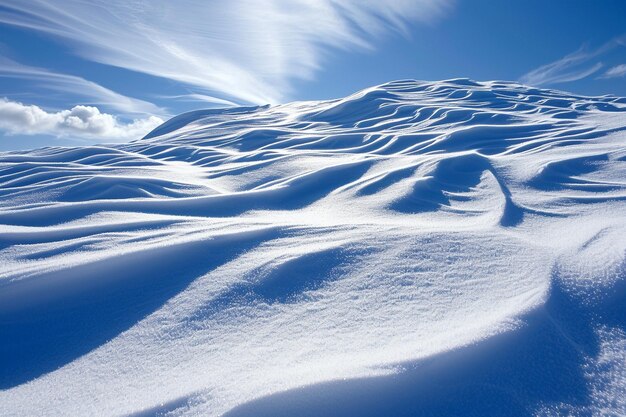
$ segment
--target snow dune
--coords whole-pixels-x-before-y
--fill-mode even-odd
[[[503,82],[477,82],[459,79],[437,82],[397,81],[374,87],[339,100],[192,112],[173,118],[142,139],[125,145],[41,149],[0,154],[0,411],[1,415],[226,415],[230,416],[533,415],[623,415],[626,409],[626,98],[586,97]]]

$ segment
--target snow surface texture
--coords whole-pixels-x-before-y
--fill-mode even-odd
[[[461,79],[433,83],[398,81],[371,88],[340,100],[186,113],[169,121],[143,139],[125,145],[43,149],[0,154],[0,415],[87,415],[367,416],[404,415],[624,415],[626,406],[626,98],[585,97],[502,82],[479,83]]]

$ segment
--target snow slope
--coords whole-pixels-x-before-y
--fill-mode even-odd
[[[585,97],[509,83],[456,80],[437,82],[397,81],[368,89],[340,100],[186,113],[169,121],[143,139],[125,145],[43,149],[0,154],[0,415],[87,415],[369,416],[400,415],[626,415],[626,98]]]

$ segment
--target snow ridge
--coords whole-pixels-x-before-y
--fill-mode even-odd
[[[626,413],[622,397],[626,384],[618,365],[624,357],[626,282],[626,99],[611,96],[587,97],[500,81],[485,82],[459,79],[436,82],[397,81],[373,87],[339,100],[192,112],[171,119],[142,139],[126,144],[0,153],[0,414],[5,415],[483,415],[540,415]]]

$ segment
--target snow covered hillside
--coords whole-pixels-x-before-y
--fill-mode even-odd
[[[143,139],[124,145],[42,149],[0,154],[0,416],[90,415],[255,416],[624,415],[626,409],[626,98],[584,97],[511,83],[458,80],[437,82],[397,81],[368,89],[340,100],[187,113],[170,120]]]

